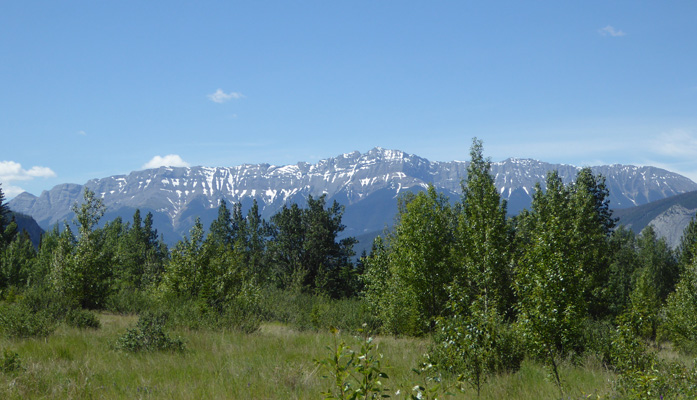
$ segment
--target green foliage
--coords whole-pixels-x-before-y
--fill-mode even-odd
[[[261,293],[261,307],[263,319],[267,321],[281,322],[299,330],[327,330],[334,327],[345,332],[357,333],[361,330],[368,332],[376,332],[379,326],[379,322],[372,310],[364,300],[357,298],[333,299],[327,296],[322,296],[291,289],[283,290],[273,287],[264,287]]]
[[[80,309],[69,309],[65,316],[65,323],[69,326],[82,329],[98,329],[101,327],[101,323],[97,315],[93,312],[88,310]]]
[[[439,368],[455,375],[460,374],[479,394],[482,387],[489,375],[505,372],[516,372],[519,368],[524,356],[522,345],[511,326],[505,322],[503,318],[496,309],[495,304],[489,305],[485,296],[478,296],[472,304],[467,304],[457,299],[451,299],[450,303],[451,314],[446,318],[439,320],[439,327],[434,338],[436,348],[431,357]]]
[[[607,287],[608,293],[613,294],[608,299],[608,310],[611,316],[616,317],[625,312],[630,305],[630,295],[632,292],[634,283],[636,279],[635,274],[640,265],[635,234],[621,225],[619,228],[615,229],[609,239],[609,250],[611,259],[609,269]]]
[[[661,317],[662,303],[658,296],[658,290],[651,280],[646,270],[642,270],[638,278],[635,287],[630,296],[630,307],[627,312],[625,318],[626,322],[633,330],[636,335],[648,340],[655,340],[657,336],[659,326],[661,322]]]
[[[676,251],[678,264],[679,264],[682,270],[686,270],[691,264],[692,266],[697,250],[697,215],[690,220],[688,225],[683,232],[680,243]]]
[[[656,295],[661,302],[665,301],[669,293],[673,292],[675,285],[679,279],[680,271],[677,262],[671,249],[664,238],[658,238],[655,232],[651,226],[647,226],[642,232],[638,240],[638,249],[642,272],[640,273],[646,275],[646,278],[656,290]]]
[[[0,372],[7,374],[11,374],[23,371],[24,369],[19,354],[8,349],[3,349],[2,356],[0,359]]]
[[[99,308],[103,307],[110,290],[111,265],[111,254],[104,245],[105,239],[104,231],[94,229],[105,210],[102,200],[97,198],[93,192],[85,188],[83,204],[73,206],[79,231],[79,237],[76,242],[67,226],[59,239],[59,244],[54,252],[51,267],[51,272],[53,285],[62,295],[74,300],[85,308]]]
[[[259,286],[244,262],[246,258],[239,241],[235,241],[235,247],[231,248],[213,232],[203,241],[203,228],[198,219],[190,234],[190,239],[186,238],[175,246],[160,285],[158,295],[161,303],[183,302],[194,305],[195,312],[189,317],[184,319],[187,326],[194,327],[201,325],[237,328],[247,331],[252,331],[258,328],[260,311],[259,305],[260,297]]]
[[[354,295],[351,289],[355,280],[351,272],[353,268],[350,258],[354,256],[353,247],[356,241],[353,237],[338,240],[338,236],[345,228],[341,221],[345,208],[334,201],[331,206],[326,206],[326,194],[318,198],[308,197],[306,208],[302,209],[296,204],[285,206],[278,213],[271,217],[270,240],[268,251],[270,265],[272,269],[271,280],[280,288],[290,288],[297,280],[303,289],[325,294],[335,298]]]
[[[146,312],[140,316],[136,328],[128,329],[125,334],[118,339],[115,345],[116,349],[133,352],[152,351],[184,351],[185,345],[181,338],[174,339],[168,336],[165,330],[165,324],[168,317],[164,314],[155,314]]]
[[[666,313],[665,317],[665,321],[661,328],[661,338],[671,340],[674,345],[679,349],[690,354],[697,354],[697,272],[695,268],[697,264],[693,261],[692,265],[686,269],[674,292],[669,295],[667,300],[665,309]]]
[[[453,248],[453,265],[459,274],[454,287],[460,300],[467,304],[480,296],[487,296],[487,302],[501,315],[512,317],[512,307],[514,300],[511,283],[512,277],[511,263],[512,257],[511,245],[512,232],[507,223],[506,216],[506,201],[501,199],[490,172],[490,161],[484,158],[482,152],[482,142],[474,139],[471,151],[471,160],[466,181],[462,185],[462,203],[457,213],[457,227],[455,233],[456,238]]]
[[[0,331],[6,336],[12,338],[46,337],[53,333],[57,326],[57,322],[46,311],[34,312],[28,307],[21,303],[15,303],[13,304],[0,304]]]
[[[617,390],[623,399],[634,400],[667,399],[676,399],[683,400],[694,399],[697,392],[697,364],[690,367],[678,362],[655,361],[649,368],[626,371],[621,374],[616,382]]]
[[[432,185],[427,192],[420,192],[407,199],[402,199],[401,212],[393,232],[385,242],[381,238],[376,242],[370,256],[365,261],[364,291],[369,304],[378,314],[383,323],[383,327],[387,332],[403,335],[421,335],[434,329],[435,319],[443,314],[448,296],[447,287],[451,284],[456,272],[452,267],[450,257],[454,240],[453,230],[454,220],[452,209],[446,198],[436,193]]]
[[[525,216],[526,248],[517,268],[516,289],[519,301],[519,324],[525,341],[532,354],[544,361],[550,369],[559,389],[563,393],[557,360],[559,356],[566,357],[579,351],[583,346],[583,326],[587,315],[588,276],[584,268],[587,257],[583,253],[586,247],[592,248],[592,241],[588,241],[582,230],[576,230],[586,217],[580,213],[595,212],[594,207],[590,209],[576,209],[572,206],[576,201],[570,188],[565,187],[557,173],[553,172],[547,176],[547,190],[543,193],[538,183],[533,197],[532,212]]]
[[[143,222],[139,210],[135,210],[132,223],[127,225],[112,223],[104,228],[107,232],[107,246],[113,254],[115,286],[115,290],[122,290],[126,288],[145,289],[159,283],[168,257],[168,248],[158,237],[157,232],[153,227],[153,217],[151,213],[147,214]]]
[[[389,397],[390,390],[382,384],[384,380],[389,378],[382,365],[382,354],[378,354],[378,346],[374,343],[372,338],[367,337],[360,341],[360,351],[355,351],[342,340],[338,339],[338,330],[333,329],[334,339],[334,346],[327,349],[333,354],[328,358],[315,362],[330,374],[324,378],[331,378],[333,383],[331,388],[322,393],[324,399],[344,399],[348,400],[365,399],[376,399]]]
[[[11,286],[18,287],[22,287],[26,286],[30,272],[33,267],[36,254],[35,248],[25,230],[22,234],[16,235],[14,239],[0,253],[0,292],[5,288]]]
[[[650,353],[645,343],[640,340],[630,325],[621,319],[621,323],[616,329],[612,336],[611,346],[608,359],[609,365],[621,373],[648,370],[657,360],[654,353]]]

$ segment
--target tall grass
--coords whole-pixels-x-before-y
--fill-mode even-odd
[[[0,399],[46,398],[51,399],[132,398],[175,399],[208,398],[243,399],[316,399],[330,384],[314,360],[328,358],[334,338],[330,332],[319,330],[299,330],[282,323],[264,323],[256,332],[249,334],[236,331],[172,329],[171,334],[183,337],[187,344],[184,353],[165,352],[131,353],[114,349],[114,344],[128,329],[136,326],[137,316],[100,314],[101,330],[86,330],[60,325],[52,336],[38,339],[0,339],[0,348],[18,353],[23,370],[13,373],[0,373]],[[428,339],[377,337],[378,351],[384,355],[386,370],[390,378],[385,382],[394,394],[399,389],[402,394],[395,398],[405,398],[418,378],[412,371],[421,361],[430,344]],[[542,367],[527,360],[519,373],[492,378],[483,388],[481,399],[534,399],[555,398],[559,392],[547,378]],[[585,398],[584,394],[610,394],[612,374],[593,362],[581,366],[563,365],[570,398]],[[476,398],[476,392],[468,391],[452,398]],[[341,337],[349,344],[354,340],[349,333]]]

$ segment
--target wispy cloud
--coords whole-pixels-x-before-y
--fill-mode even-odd
[[[234,92],[226,93],[220,88],[213,93],[207,96],[210,100],[216,103],[223,103],[233,99],[240,99],[245,97],[244,95],[238,92]]]
[[[652,143],[656,152],[664,156],[677,157],[693,157],[697,156],[697,134],[683,130],[676,130],[671,132],[665,132],[659,135],[657,139]]]
[[[27,170],[27,169],[22,168],[21,164],[13,161],[0,161],[0,181],[3,185],[3,192],[9,199],[25,191],[21,187],[12,185],[12,182],[17,181],[22,181],[31,180],[35,178],[46,178],[55,177],[57,174],[48,167],[34,166]]]
[[[88,134],[83,130],[79,130],[77,133],[79,134],[77,135],[85,136]]]
[[[147,169],[158,168],[163,166],[172,167],[188,167],[191,165],[186,162],[178,155],[174,154],[170,154],[163,157],[158,155],[152,158],[150,161],[143,165],[142,169]]]
[[[607,25],[607,26],[598,30],[598,33],[603,36],[621,37],[627,35],[624,31],[616,29],[612,26],[611,25]]]

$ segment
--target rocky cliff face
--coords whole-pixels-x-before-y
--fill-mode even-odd
[[[173,242],[189,230],[196,216],[201,216],[204,224],[213,219],[220,200],[225,199],[228,203],[239,202],[248,207],[255,198],[267,219],[285,204],[295,202],[304,203],[307,196],[327,195],[329,200],[336,200],[347,207],[344,219],[348,234],[355,235],[380,229],[391,223],[396,212],[396,197],[405,190],[421,190],[432,184],[440,191],[454,199],[460,196],[460,184],[466,176],[467,161],[435,162],[396,150],[376,148],[366,153],[354,152],[323,160],[315,164],[301,163],[283,166],[263,164],[222,167],[160,168],[133,172],[129,174],[90,180],[85,185],[67,184],[59,185],[37,197],[27,193],[21,194],[8,203],[12,210],[31,215],[45,229],[56,223],[72,217],[70,206],[81,199],[83,187],[87,187],[103,199],[109,211],[105,218],[121,216],[128,221],[136,208],[155,214],[156,227]],[[697,189],[697,184],[682,176],[658,168],[613,165],[592,168],[594,172],[603,174],[611,191],[611,205],[616,208],[629,207]],[[515,213],[529,206],[536,182],[544,183],[546,173],[556,169],[565,182],[571,182],[580,168],[569,165],[551,164],[528,159],[509,159],[492,164],[492,174],[503,198],[509,200],[509,212]]]

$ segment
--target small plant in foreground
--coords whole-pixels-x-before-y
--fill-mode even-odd
[[[331,328],[334,338],[334,348],[328,347],[332,352],[332,356],[326,359],[316,361],[319,366],[323,366],[334,378],[334,384],[332,388],[322,393],[325,399],[374,399],[388,397],[389,389],[383,386],[382,379],[388,379],[388,375],[381,368],[382,354],[376,354],[377,346],[370,337],[361,340],[361,348],[359,352],[355,351],[343,341],[339,341],[338,337],[339,333],[336,328]]]
[[[173,351],[184,351],[185,345],[181,338],[171,339],[165,332],[164,328],[167,317],[163,314],[156,315],[151,313],[144,313],[139,318],[136,328],[128,329],[126,333],[117,340],[115,347],[119,349],[133,352],[146,351],[164,351],[168,350]]]
[[[315,362],[326,369],[334,380],[333,386],[322,394],[325,400],[330,399],[350,400],[387,398],[391,397],[389,388],[383,385],[383,380],[390,379],[382,366],[382,354],[377,352],[378,348],[371,337],[356,338],[360,344],[360,351],[356,352],[343,341],[338,340],[338,332],[337,328],[331,328],[334,338],[334,347],[327,347],[332,353],[331,357]],[[443,396],[453,396],[448,390],[455,388],[461,391],[463,386],[461,376],[453,386],[447,386],[442,383],[440,375],[436,373],[432,364],[427,362],[422,364],[417,368],[411,370],[419,376],[420,383],[413,385],[410,390],[398,390],[394,393],[397,398],[402,393],[412,392],[406,398],[413,400],[437,400]],[[331,377],[325,374],[325,378]]]

